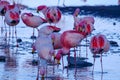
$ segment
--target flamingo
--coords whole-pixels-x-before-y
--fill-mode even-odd
[[[102,59],[102,55],[104,52],[108,52],[110,48],[110,46],[109,42],[106,37],[107,36],[100,34],[98,34],[96,35],[91,38],[90,45],[90,49],[93,54],[93,55],[100,54],[101,56],[101,60],[100,58],[101,64],[101,68],[103,74],[103,70]],[[94,58],[94,63],[95,65],[95,56]],[[93,72],[94,70],[94,66],[93,67]]]
[[[59,22],[61,18],[61,11],[56,7],[48,7],[44,5],[41,5],[37,7],[37,12],[41,11],[44,15],[46,19],[49,23],[55,23],[55,24]]]
[[[24,24],[25,24],[29,27],[33,28],[33,37],[34,35],[34,29],[36,28],[38,30],[37,28],[44,23],[48,22],[43,18],[39,16],[35,15],[31,13],[22,13],[21,18]]]
[[[2,22],[3,20],[3,16],[5,16],[6,10],[6,6],[10,5],[11,4],[7,1],[0,1],[0,14],[2,17]],[[3,24],[1,28],[1,33],[3,33]],[[4,23],[4,22],[3,21],[3,23]]]
[[[60,28],[59,28],[55,26],[52,26],[48,25],[46,26],[42,26],[44,27],[40,28],[37,39],[36,40],[34,44],[36,50],[37,50],[39,58],[40,58],[40,65],[39,63],[38,68],[37,79],[36,80],[40,79],[39,78],[39,70],[42,77],[43,79],[44,77],[47,72],[46,73],[47,69],[46,70],[47,66],[47,62],[53,62],[52,59],[52,57],[55,53],[52,43],[52,40],[50,34],[55,31],[60,31]]]
[[[95,23],[94,17],[90,16],[82,17],[84,18],[79,18],[78,15],[80,13],[80,9],[78,8],[77,8],[74,13],[73,15],[74,21],[74,28],[72,28],[76,31],[78,31],[84,33],[84,35],[86,39],[86,45],[87,43],[87,36],[91,34],[91,33],[94,29],[94,21]],[[87,51],[87,45],[86,47],[86,58],[88,54]]]
[[[6,10],[6,6],[10,5],[11,4],[7,1],[0,1],[0,15],[3,16],[5,15]]]
[[[59,61],[63,55],[68,55],[68,59],[70,55],[69,51],[70,53],[70,49],[75,47],[84,39],[84,35],[81,33],[77,31],[73,30],[67,30],[69,31],[64,31],[61,35],[60,39],[62,46],[62,48],[58,50],[57,55],[56,53],[55,59],[58,63]],[[75,62],[75,67],[76,65],[76,52],[74,52]],[[69,58],[68,61],[69,63]],[[76,74],[76,71],[75,72]]]
[[[74,13],[73,15],[74,21],[74,30],[78,31],[85,32],[85,36],[89,35],[94,29],[94,26],[93,26],[95,22],[94,17],[90,16],[86,16],[82,18],[79,18],[78,15],[80,13],[80,9],[78,8],[77,8]]]
[[[16,27],[12,28],[14,32],[14,28],[15,29],[16,43],[17,41],[17,34],[16,25],[19,23],[20,19],[21,8],[18,4],[17,5],[14,1],[12,5],[11,4],[7,6],[5,6],[6,10],[5,16],[5,20],[3,21],[5,21],[8,26],[9,24],[9,40],[10,42],[11,29],[10,28],[11,26],[15,26]],[[14,33],[13,31],[12,36],[13,38]],[[6,35],[7,33],[7,28],[6,30]],[[18,47],[18,42],[16,46]],[[6,26],[5,27],[6,29]]]

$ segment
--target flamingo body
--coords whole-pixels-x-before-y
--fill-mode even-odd
[[[61,34],[62,33],[59,33],[55,32],[51,34],[52,42],[53,40],[53,45],[54,49],[58,49],[62,48],[62,45],[60,40]]]
[[[41,58],[42,58],[49,61],[49,59],[50,61],[54,52],[53,45],[52,44],[52,40],[50,36],[50,34],[54,31],[60,31],[60,28],[58,28],[54,26],[45,26],[43,27],[39,30],[38,37],[35,42],[35,47],[40,57]]]
[[[82,35],[82,34],[78,32],[73,30],[69,30],[69,31],[62,32],[64,33],[61,35],[60,41],[61,39],[62,49],[57,52],[63,54],[65,55],[68,54],[68,53],[70,49],[71,48],[76,46],[81,42],[84,37],[84,35]]]
[[[48,7],[44,5],[41,5],[37,7],[37,11],[42,11],[43,14],[49,23],[56,23],[60,21],[61,17],[61,11],[56,7]]]
[[[108,41],[104,35],[99,34],[99,35],[94,36],[91,40],[90,45],[90,49],[93,54],[102,54],[103,52],[107,52],[109,50],[110,46]]]
[[[22,21],[28,26],[33,28],[37,28],[38,27],[42,24],[46,22],[46,20],[39,16],[34,15],[31,13],[23,13],[21,16]]]
[[[105,36],[101,34],[100,34],[93,36],[90,42],[90,49],[93,54],[93,55],[100,54],[101,54],[101,60],[100,58],[101,64],[102,74],[103,72],[102,58],[102,54],[105,52],[108,52],[110,48],[110,46],[109,42]],[[94,58],[94,65],[95,63],[95,56]],[[93,65],[93,69],[94,71],[94,67]]]
[[[10,26],[14,26],[18,24],[20,20],[19,13],[18,13],[14,11],[10,10],[11,11],[7,11],[5,15],[5,22]]]

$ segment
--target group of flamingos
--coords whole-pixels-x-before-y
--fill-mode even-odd
[[[9,37],[11,33],[10,31],[10,27],[15,28],[15,35],[17,35],[16,30],[16,25],[20,22],[20,18],[26,26],[33,28],[33,35],[34,33],[34,29],[37,29],[38,33],[38,34],[37,38],[33,44],[32,49],[33,47],[33,52],[36,50],[38,54],[38,60],[39,62],[38,67],[38,71],[36,80],[39,80],[39,76],[40,74],[43,79],[46,74],[47,74],[47,63],[59,64],[62,57],[63,57],[66,55],[70,56],[70,49],[73,48],[77,47],[81,42],[83,39],[87,38],[87,36],[91,34],[94,29],[94,24],[95,22],[94,17],[90,16],[83,17],[79,17],[80,10],[78,7],[75,11],[73,15],[74,22],[73,27],[74,25],[73,30],[69,30],[62,32],[64,33],[59,33],[59,32],[61,29],[54,24],[56,24],[60,21],[62,16],[62,12],[56,7],[50,7],[43,5],[38,6],[36,10],[39,12],[43,13],[44,17],[41,17],[32,13],[28,13],[28,12],[21,13],[22,6],[14,2],[11,5],[8,1],[4,0],[1,0],[0,3],[0,15],[5,18],[3,18],[4,24],[7,24],[9,27]],[[109,42],[106,37],[105,35],[101,34],[96,34],[98,35],[94,35],[91,39],[89,47],[93,55],[100,54],[101,56],[101,67],[103,73],[102,60],[102,53],[107,52],[108,52],[110,47]],[[47,23],[49,24],[43,26],[40,28],[38,28],[40,25]],[[8,31],[5,25],[6,37]],[[76,52],[74,52],[74,56],[76,60]],[[94,64],[95,62],[95,57],[94,59]],[[93,65],[93,69],[94,71],[94,67]],[[2,28],[1,29],[2,31]],[[18,47],[18,44],[17,45]],[[75,64],[76,66],[76,63]]]

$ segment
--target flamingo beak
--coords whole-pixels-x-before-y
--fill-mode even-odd
[[[56,29],[55,27],[53,32],[58,32],[62,29],[56,27]]]
[[[33,55],[36,49],[33,43],[32,48],[32,53]]]
[[[61,29],[55,26],[49,26],[49,29],[50,27],[53,31],[54,32],[59,32]]]
[[[33,48],[32,50],[32,54],[34,54],[35,50]]]
[[[57,64],[60,64],[60,60],[57,60]]]
[[[44,5],[41,5],[37,7],[37,13],[40,13],[38,12],[44,9],[48,7]]]
[[[41,80],[44,80],[44,75],[42,75],[41,78]]]
[[[41,18],[43,22],[43,23],[47,23],[47,20],[41,17]]]
[[[39,12],[38,8],[36,12],[39,13]]]

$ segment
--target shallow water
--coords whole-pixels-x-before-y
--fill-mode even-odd
[[[0,80],[36,80],[37,70],[37,66],[32,64],[33,59],[37,59],[37,54],[34,54],[34,58],[32,54],[31,55],[32,47],[31,49],[32,42],[33,40],[29,38],[32,36],[32,28],[27,27],[21,22],[16,26],[17,28],[17,34],[18,38],[22,39],[22,41],[23,42],[19,43],[19,47],[17,48],[14,46],[16,45],[15,38],[11,38],[10,41],[10,47],[3,46],[4,40],[4,31],[2,35],[1,33],[0,44],[1,44],[0,49],[0,55],[4,55],[7,56],[5,62],[0,62]],[[64,70],[62,66],[62,62],[61,60],[61,65],[57,66],[53,66],[55,67],[49,65],[48,68],[48,73],[46,78],[45,76],[45,80],[119,80],[120,78],[120,73],[119,75],[120,69],[119,70],[120,64],[120,59],[119,61],[120,53],[120,47],[111,47],[109,52],[105,54],[103,54],[103,75],[101,72],[100,58],[96,58],[94,73],[92,76],[92,71],[93,67],[79,68],[78,67],[76,75],[75,73],[75,69],[73,68],[67,70],[65,67]],[[120,46],[120,23],[118,19],[105,18],[94,16],[95,18],[95,23],[94,25],[96,30],[92,32],[92,33],[88,38],[88,44],[91,37],[96,34],[101,33],[107,36],[108,40],[111,40],[116,41]],[[61,28],[61,33],[66,30],[72,29],[73,27],[73,19],[72,15],[66,14],[65,16],[64,14],[60,22],[57,24],[55,25]],[[91,52],[89,51],[89,47],[87,47],[88,52],[88,57],[87,61],[93,63],[93,58]],[[81,50],[81,54],[80,54],[82,57],[86,57],[86,47],[82,45]],[[67,64],[66,57],[64,57],[64,65],[66,66]],[[85,40],[83,40],[81,44],[85,45]],[[3,26],[2,22],[2,18],[0,23],[1,25],[2,26]],[[79,17],[83,17],[88,15],[82,15]],[[28,12],[28,10],[24,10],[23,12]],[[55,68],[55,73],[53,72],[53,68]],[[35,33],[36,37],[37,35],[37,30]],[[79,53],[78,51],[77,54],[79,57]],[[116,23],[116,25],[113,25],[113,23]],[[71,55],[73,55],[73,52],[71,52]],[[33,13],[35,12],[33,11],[32,11]],[[40,25],[39,29],[41,27]]]

